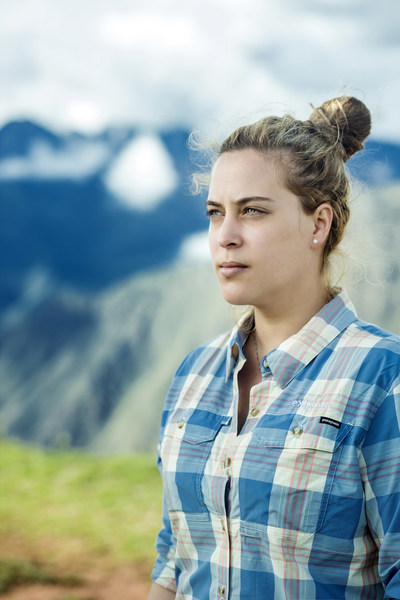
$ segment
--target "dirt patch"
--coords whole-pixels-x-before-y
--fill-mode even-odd
[[[104,574],[97,572],[84,575],[84,584],[78,586],[70,587],[47,585],[37,585],[18,587],[0,597],[5,600],[146,600],[149,590],[150,584],[142,580],[141,574],[136,572],[135,568],[126,566],[117,568],[113,573]]]
[[[148,564],[114,565],[105,558],[78,557],[75,553],[67,563],[59,563],[59,555],[55,561],[51,557],[55,555],[48,552],[48,544],[44,544],[40,549],[36,545],[34,553],[28,545],[21,543],[11,543],[1,547],[0,556],[28,560],[35,560],[46,566],[50,571],[64,576],[73,575],[79,578],[80,583],[72,586],[45,584],[26,585],[15,587],[0,596],[0,600],[146,600],[150,587],[150,568]],[[47,553],[47,561],[43,555]]]

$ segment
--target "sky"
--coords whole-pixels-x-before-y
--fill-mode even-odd
[[[0,0],[0,65],[1,81],[0,126],[13,119],[32,119],[57,131],[72,130],[94,134],[109,126],[134,125],[145,130],[181,126],[218,134],[265,114],[281,114],[289,109],[300,118],[308,118],[311,104],[317,105],[332,97],[343,94],[355,94],[367,104],[373,115],[373,138],[400,143],[400,120],[398,108],[400,93],[400,0],[226,0],[15,0]],[[148,149],[155,141],[147,138]]]

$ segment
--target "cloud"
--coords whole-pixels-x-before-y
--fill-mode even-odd
[[[208,238],[208,231],[204,231],[198,233],[192,234],[185,238],[182,243],[178,253],[177,260],[184,263],[191,264],[210,264],[211,261]]]
[[[368,0],[328,0],[324,2],[288,0],[204,0],[200,2],[149,0],[145,3],[116,0],[111,4],[105,0],[61,0],[56,3],[49,0],[16,0],[1,7],[0,32],[0,73],[3,88],[0,123],[16,117],[33,118],[57,128],[97,131],[110,124],[139,124],[145,126],[179,125],[212,129],[223,121],[242,121],[261,111],[270,112],[276,108],[293,110],[302,118],[308,115],[309,102],[316,104],[344,91],[361,95],[373,111],[375,116],[374,135],[400,140],[400,126],[397,119],[397,101],[400,91],[400,81],[396,76],[395,67],[400,57],[400,39],[396,28],[400,11],[399,0],[383,0],[379,3]]]
[[[105,182],[109,190],[126,206],[143,210],[149,210],[153,208],[175,190],[179,180],[170,156],[158,136],[148,134],[137,137],[124,148],[105,176]]]
[[[109,151],[105,145],[99,142],[88,142],[84,140],[71,142],[61,149],[55,149],[45,141],[36,141],[32,146],[27,156],[7,158],[0,161],[0,179],[4,180],[13,179],[66,179],[80,179],[96,173],[108,157]]]

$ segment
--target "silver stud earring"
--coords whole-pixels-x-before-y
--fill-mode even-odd
[[[315,237],[312,241],[313,244],[316,245],[318,244],[318,239],[315,239]]]

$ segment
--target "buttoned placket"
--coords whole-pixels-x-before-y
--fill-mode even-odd
[[[230,515],[230,506],[232,489],[231,485],[233,464],[238,442],[236,433],[237,429],[237,418],[239,393],[238,382],[238,373],[244,362],[243,358],[238,356],[237,347],[233,349],[231,360],[235,361],[231,375],[233,379],[233,396],[232,400],[233,418],[231,424],[230,432],[226,435],[222,456],[222,473],[226,480],[225,486],[223,486],[223,503],[221,497],[221,506],[223,506],[223,514],[220,521],[222,533],[223,543],[220,548],[220,552],[224,554],[222,562],[226,568],[220,571],[217,587],[217,600],[226,600],[229,596],[229,574],[231,563],[231,548]]]
[[[231,547],[229,525],[229,506],[226,505],[226,493],[228,485],[228,494],[230,489],[232,461],[231,456],[227,454],[227,447],[230,452],[230,443],[224,447],[224,457],[221,461],[221,470],[226,483],[221,489],[221,497],[220,502],[221,510],[219,518],[220,522],[220,541],[217,545],[219,554],[219,560],[217,561],[221,568],[218,569],[218,577],[216,595],[216,600],[224,600],[228,598],[229,588],[229,571],[231,562],[230,558]],[[228,438],[230,437],[228,433]]]
[[[273,376],[269,366],[267,357],[264,357],[261,361],[260,369],[261,375],[261,382],[251,388],[249,398],[249,419],[253,420],[260,417],[266,409],[266,399],[269,395],[268,388],[266,390],[265,384],[271,383]],[[252,423],[252,428],[254,427],[255,423]]]
[[[242,439],[237,434],[238,403],[239,397],[238,374],[245,361],[244,357],[239,352],[236,343],[232,349],[231,355],[229,359],[229,377],[232,377],[233,387],[232,403],[231,407],[232,415],[232,419],[229,433],[226,434],[220,457],[220,471],[226,482],[221,491],[220,505],[221,513],[220,517],[221,537],[222,542],[219,547],[220,557],[219,564],[223,564],[225,568],[220,570],[217,585],[217,592],[216,596],[217,600],[226,600],[230,595],[229,580],[230,568],[232,563],[231,558],[231,551],[232,545],[231,541],[230,512],[232,493],[233,477],[238,477],[238,473],[235,474],[235,456]]]
[[[221,490],[219,503],[220,511],[220,528],[221,542],[219,546],[220,559],[218,563],[225,566],[220,570],[217,585],[217,600],[225,600],[230,597],[229,582],[229,570],[232,563],[231,553],[232,549],[230,523],[230,502],[234,483],[233,479],[235,475],[235,455],[243,439],[241,435],[237,436],[238,401],[239,397],[238,374],[245,361],[244,357],[239,352],[237,344],[234,344],[229,357],[227,379],[231,376],[233,381],[232,418],[230,429],[224,440],[224,445],[219,458],[220,472],[227,481]],[[261,363],[261,383],[253,387],[250,392],[248,417],[241,432],[245,434],[249,429],[253,429],[256,424],[265,411],[269,387],[268,382],[272,383],[273,377],[266,356]]]

